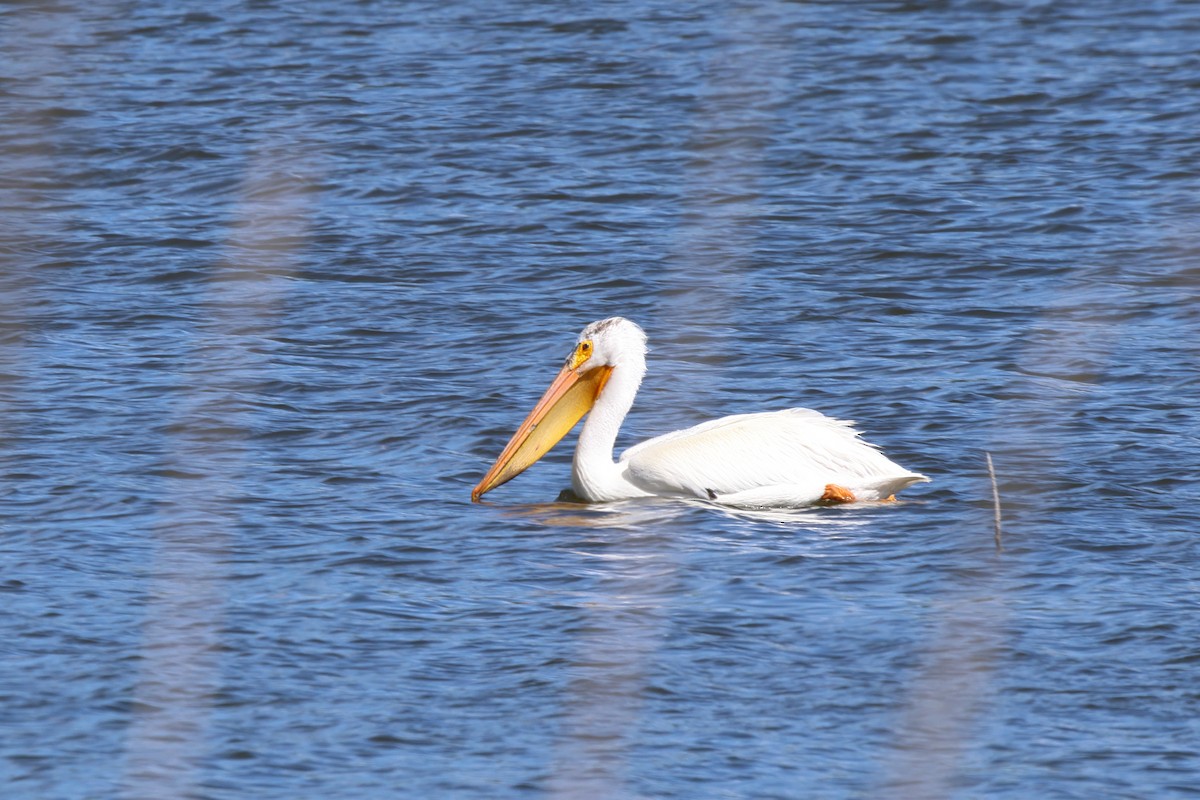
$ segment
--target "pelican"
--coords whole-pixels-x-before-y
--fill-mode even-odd
[[[809,505],[891,500],[900,489],[929,478],[902,468],[860,438],[853,425],[805,408],[728,416],[653,438],[629,448],[614,462],[613,449],[620,426],[631,407],[646,370],[646,336],[639,326],[625,318],[613,317],[585,326],[560,372],[505,447],[498,459],[472,492],[473,501],[523,472],[553,447],[590,410],[579,436],[572,468],[572,490],[585,501],[601,502],[653,496],[696,498],[735,507],[800,507]]]

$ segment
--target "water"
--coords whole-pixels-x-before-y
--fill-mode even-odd
[[[1194,521],[1199,457],[1200,5],[1184,2],[603,3],[87,3],[0,6],[0,492],[0,780],[5,798],[1193,797],[1200,793],[1200,550]],[[854,420],[900,464],[933,477],[895,506],[753,516],[664,501],[593,507],[553,502],[568,482],[571,441],[477,506],[468,494],[589,321],[615,313],[635,319],[651,336],[650,372],[619,445],[725,414],[802,405]],[[996,553],[985,452],[993,453],[1003,505],[1003,552]]]

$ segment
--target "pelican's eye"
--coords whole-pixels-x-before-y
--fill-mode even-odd
[[[572,369],[576,369],[591,358],[593,351],[593,344],[589,339],[578,343],[572,355],[569,360],[569,364]]]

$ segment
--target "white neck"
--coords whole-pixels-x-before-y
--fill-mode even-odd
[[[621,425],[632,405],[646,369],[644,355],[630,355],[616,366],[586,420],[579,436],[573,462],[572,483],[574,492],[587,501],[607,501],[647,495],[623,477],[623,466],[614,463],[613,456],[615,441]]]

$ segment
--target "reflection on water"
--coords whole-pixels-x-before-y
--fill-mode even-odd
[[[836,537],[840,531],[863,527],[871,524],[872,518],[866,511],[877,509],[885,509],[895,504],[891,503],[863,503],[850,506],[823,508],[775,509],[736,508],[724,506],[715,506],[724,514],[732,518],[761,523],[774,523],[788,530],[805,529]]]
[[[502,517],[534,522],[542,525],[585,528],[612,528],[621,530],[636,531],[655,524],[676,518],[686,509],[682,502],[650,499],[598,504],[569,502],[504,504],[499,501],[489,501]]]
[[[836,535],[836,529],[849,529],[871,524],[870,510],[887,510],[905,501],[855,504],[851,506],[824,508],[753,508],[733,507],[691,498],[645,498],[617,502],[593,504],[581,502],[526,503],[506,504],[499,500],[482,501],[484,505],[494,506],[499,514],[505,517],[536,522],[543,525],[588,528],[612,528],[633,531],[642,530],[655,524],[694,516],[698,513],[715,513],[737,520],[764,523],[775,523],[788,530],[807,530]]]

